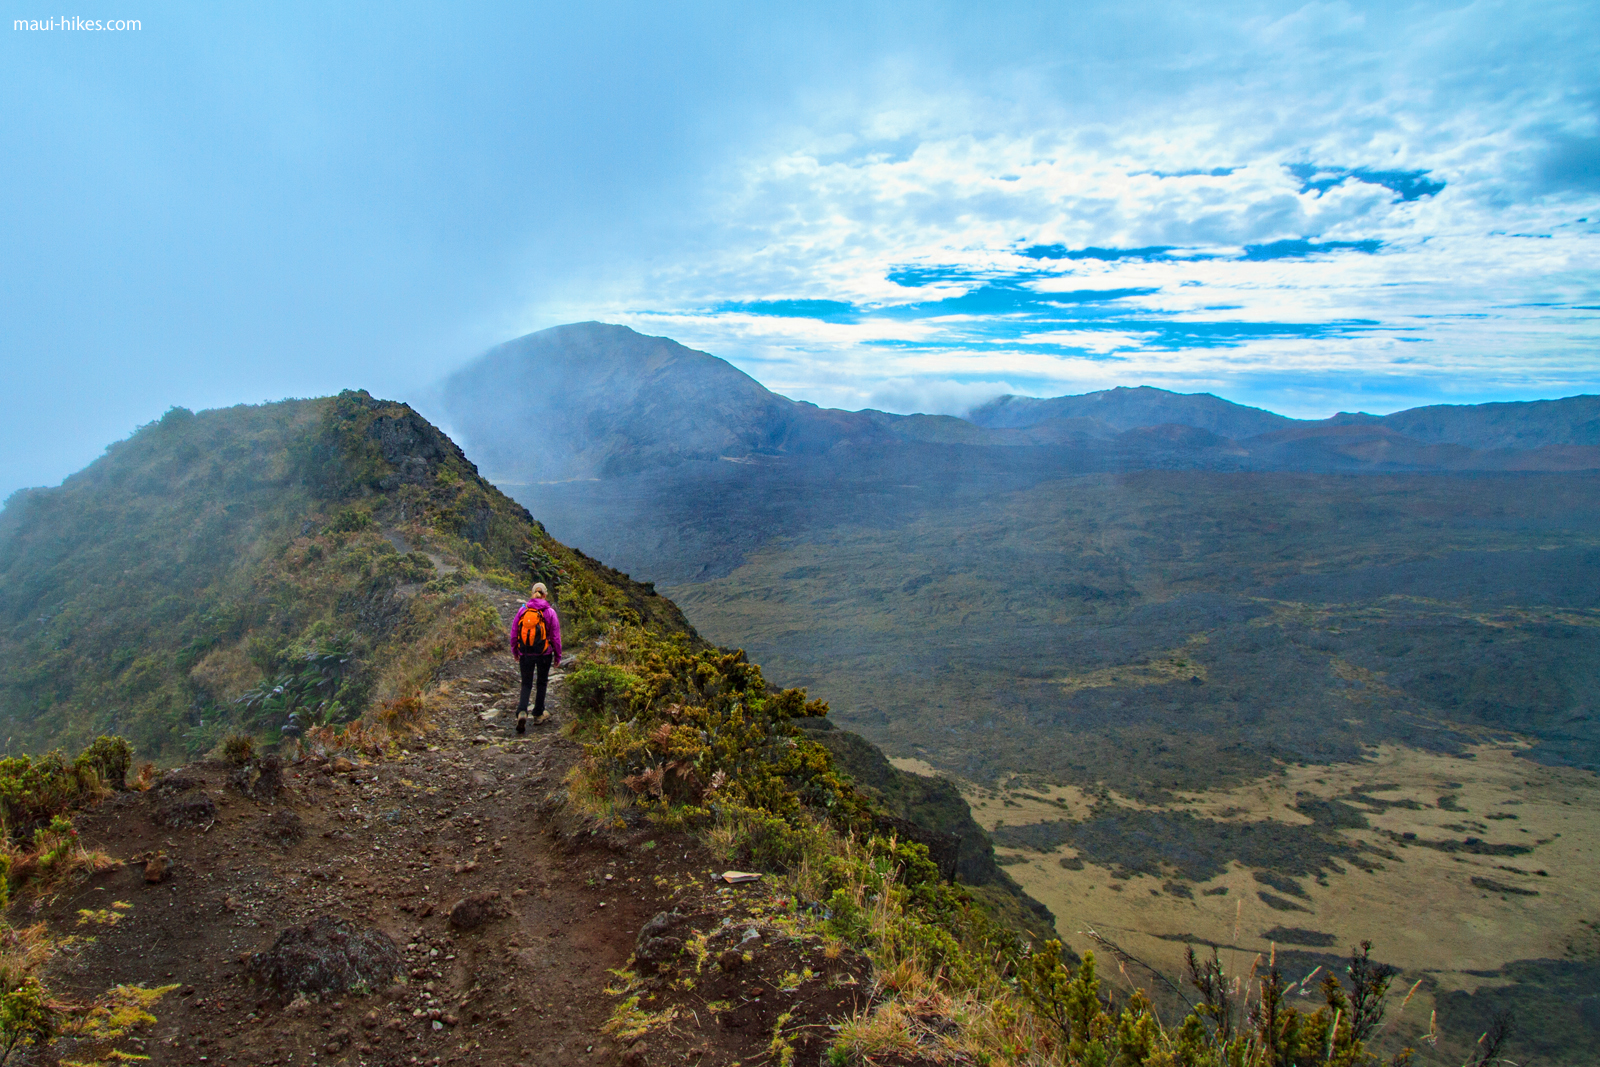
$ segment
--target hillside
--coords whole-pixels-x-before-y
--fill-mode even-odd
[[[1115,432],[1169,424],[1195,427],[1225,438],[1244,439],[1281,429],[1295,421],[1266,411],[1234,404],[1208,394],[1178,394],[1150,387],[1112,389],[1080,395],[1044,399],[1007,395],[978,406],[968,413],[965,419],[985,428],[1023,428],[1058,419],[1092,419]]]
[[[991,428],[960,420],[850,413],[889,429],[891,439],[817,452],[696,460],[578,484],[502,483],[563,536],[668,592],[703,634],[749,648],[773,676],[831,700],[834,721],[882,746],[895,766],[953,776],[1008,871],[1057,914],[1077,917],[1063,935],[1081,953],[1095,945],[1084,929],[1111,930],[1140,959],[1164,958],[1173,943],[1196,937],[1246,953],[1349,943],[1372,920],[1408,933],[1391,960],[1428,975],[1441,1016],[1491,981],[1527,1011],[1562,1012],[1569,980],[1596,968],[1587,925],[1600,900],[1584,872],[1600,809],[1600,688],[1600,487],[1583,421],[1592,398],[1447,412],[1455,439],[1413,437],[1373,416],[1302,422],[1157,390],[1129,390],[1100,400],[1128,420],[1119,426],[1076,410]],[[1193,408],[1278,427],[1241,440],[1169,420]],[[1496,433],[1516,422],[1525,448]]]
[[[476,648],[499,647],[507,620],[505,601],[539,576],[557,591],[569,646],[579,647],[624,619],[638,620],[652,630],[701,642],[672,601],[550,538],[529,513],[484,480],[454,443],[405,405],[348,391],[339,397],[194,413],[176,408],[55,489],[18,493],[0,515],[0,720],[16,752],[82,747],[100,733],[128,736],[142,757],[166,760],[209,753],[228,731],[242,729],[275,742],[292,709],[312,728],[410,713],[448,663]],[[936,793],[938,801],[892,804],[893,814],[962,837],[967,882],[1015,888],[993,862],[991,848],[958,795],[894,770],[862,739],[837,732],[879,795]]]
[[[1554,447],[1589,448],[1600,446],[1600,397],[1584,395],[1555,400],[1419,407],[1383,416],[1344,412],[1323,420],[1298,420],[1223,400],[1209,394],[1180,394],[1147,386],[1044,399],[1007,395],[979,405],[966,414],[967,421],[990,429],[1022,429],[1061,420],[1077,420],[1098,425],[1104,434],[1165,425],[1188,426],[1242,443],[1269,435],[1308,437],[1349,433],[1349,427],[1375,427],[1415,445],[1452,445],[1464,450],[1503,451],[1532,451]],[[1418,465],[1434,465],[1437,461],[1418,461]]]
[[[556,590],[568,645],[577,649],[625,621],[705,646],[670,599],[553,539],[529,513],[482,478],[456,445],[408,407],[350,391],[335,397],[193,413],[176,408],[58,487],[17,493],[0,516],[0,721],[16,753],[82,748],[99,733],[129,737],[140,756],[165,762],[211,753],[228,732],[242,730],[274,743],[292,710],[313,730],[364,721],[402,722],[417,714],[440,673],[464,654],[503,645],[507,597],[522,593],[535,575]],[[997,886],[1002,897],[1020,897],[958,795],[890,768],[867,743],[851,736],[852,750],[869,752],[870,788],[896,796],[934,791],[938,802],[894,806],[894,815],[960,836],[968,883]]]
[[[16,493],[0,515],[0,722],[15,751],[81,746],[98,733],[121,733],[151,758],[204,753],[235,723],[272,734],[296,703],[315,721],[344,721],[375,704],[401,705],[415,695],[443,659],[492,635],[498,625],[483,595],[490,586],[520,585],[530,557],[553,562],[573,575],[574,630],[581,638],[623,606],[687,631],[687,624],[668,602],[609,577],[547,537],[524,509],[482,479],[460,449],[405,406],[349,391],[337,397],[203,412],[174,409],[56,488]],[[262,699],[241,704],[239,698],[254,690]]]

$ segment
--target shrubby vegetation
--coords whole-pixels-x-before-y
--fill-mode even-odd
[[[527,512],[484,481],[455,445],[407,407],[350,391],[336,397],[202,412],[173,409],[55,489],[20,492],[0,514],[0,711],[14,746],[31,751],[88,743],[98,733],[121,733],[146,755],[167,759],[210,753],[230,731],[243,730],[271,743],[292,712],[304,728],[346,724],[373,707],[404,708],[454,656],[499,639],[500,621],[486,590],[526,590],[531,568],[562,588],[563,614],[578,636],[594,631],[624,601],[643,616],[682,617],[667,603],[549,539]]]
[[[71,819],[72,813],[128,786],[131,750],[125,739],[101,736],[70,762],[59,750],[34,758],[25,756],[0,759],[0,910],[8,906],[16,894],[50,895],[114,861],[81,845]],[[62,1007],[51,1000],[38,974],[57,949],[47,936],[43,922],[19,928],[0,916],[0,1066],[22,1048],[47,1042],[59,1031]],[[135,785],[148,785],[142,778]]]
[[[23,756],[0,759],[0,827],[8,841],[25,838],[52,821],[107,794],[110,790],[123,788],[131,760],[131,749],[123,738],[100,737],[70,763],[58,750],[38,757]]]
[[[730,861],[773,872],[796,922],[857,947],[873,960],[878,988],[873,1008],[843,1025],[832,1053],[835,1064],[921,1056],[965,1062],[1200,1067],[1379,1063],[1367,1045],[1380,1022],[1393,970],[1373,962],[1365,945],[1353,956],[1344,981],[1327,974],[1318,987],[1322,1003],[1314,1012],[1286,1000],[1295,985],[1272,962],[1243,976],[1226,973],[1219,958],[1189,958],[1191,1012],[1176,1026],[1162,1025],[1142,992],[1119,1005],[1099,980],[1092,955],[1077,963],[1056,941],[1030,944],[964,887],[944,881],[922,845],[882,830],[872,803],[837,769],[830,752],[796,723],[828,712],[798,690],[773,690],[743,655],[620,624],[595,645],[585,665],[569,675],[567,695],[585,755],[569,782],[572,801],[598,818],[626,824],[639,818],[700,833]],[[1405,1063],[1411,1054],[1403,1051],[1388,1062]]]

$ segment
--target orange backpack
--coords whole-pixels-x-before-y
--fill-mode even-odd
[[[550,653],[548,626],[542,610],[530,607],[522,614],[518,631],[518,647],[521,652],[530,654],[543,655]]]

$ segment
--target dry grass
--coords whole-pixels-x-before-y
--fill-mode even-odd
[[[60,818],[50,829],[39,832],[28,846],[4,845],[3,850],[11,883],[39,896],[51,897],[64,889],[77,885],[94,873],[120,865],[121,861],[102,851],[88,849],[78,841],[76,832],[66,820]]]
[[[207,654],[190,672],[190,678],[216,700],[222,702],[232,701],[261,681],[261,670],[250,660],[244,641],[235,644],[216,648]]]
[[[128,782],[129,789],[140,792],[146,792],[153,786],[158,770],[156,764],[150,761],[145,761],[139,767],[135,777]]]
[[[56,945],[47,936],[46,925],[42,922],[23,927],[14,927],[0,920],[0,986],[7,990],[14,989],[27,977],[35,974],[55,955]]]
[[[298,752],[324,756],[343,750],[377,758],[433,729],[437,714],[454,701],[450,683],[434,683],[431,671],[428,677],[420,676],[419,688],[408,695],[398,696],[376,703],[358,719],[346,724],[307,728],[298,746]],[[452,649],[465,646],[470,652],[488,643],[481,633],[475,637],[458,633],[448,646]],[[481,619],[475,628],[482,630]]]
[[[1076,786],[1045,785],[1034,783],[1012,776],[991,788],[967,782],[957,783],[968,802],[975,820],[990,832],[1001,823],[1012,826],[1053,820],[1086,818],[1099,796]],[[904,770],[903,761],[890,761]],[[1107,796],[1116,797],[1115,792],[1108,792]]]
[[[218,745],[217,755],[226,762],[234,766],[242,766],[250,761],[255,755],[255,740],[251,735],[242,731],[233,731],[226,735]]]

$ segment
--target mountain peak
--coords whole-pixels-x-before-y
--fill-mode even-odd
[[[1045,399],[1008,395],[974,408],[965,417],[974,424],[991,429],[1020,429],[1053,419],[1094,418],[1118,432],[1166,424],[1185,425],[1235,440],[1265,433],[1290,424],[1293,420],[1261,409],[1236,404],[1207,393],[1182,394],[1150,386],[1120,387],[1085,394]]]
[[[455,424],[470,427],[470,444],[497,479],[513,484],[574,480],[621,475],[684,462],[827,450],[846,438],[882,436],[877,421],[869,415],[821,409],[779,396],[724,360],[667,338],[642,335],[624,326],[588,322],[550,328],[502,344],[445,381],[442,400]]]

